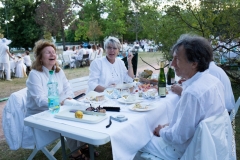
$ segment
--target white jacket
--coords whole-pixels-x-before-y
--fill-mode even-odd
[[[32,128],[28,127],[29,126],[24,126],[24,121],[26,110],[26,106],[27,88],[18,91],[11,94],[3,111],[2,124],[5,138],[11,150],[16,150],[20,148],[21,147],[27,149],[34,149],[35,145],[35,140],[34,140]]]
[[[182,160],[203,160],[207,159],[212,160],[236,160],[236,148],[234,136],[232,130],[231,124],[227,110],[224,110],[226,111],[222,114],[218,116],[213,116],[206,119],[200,122],[198,127],[191,142],[185,152],[181,159]]]

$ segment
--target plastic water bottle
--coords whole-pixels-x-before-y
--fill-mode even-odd
[[[51,113],[58,113],[60,109],[59,95],[58,90],[58,84],[55,79],[55,75],[53,70],[50,70],[49,73],[49,80],[47,84],[48,88],[48,107]]]

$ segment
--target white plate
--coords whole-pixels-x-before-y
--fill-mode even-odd
[[[67,120],[80,122],[87,123],[97,123],[107,118],[107,115],[104,113],[95,112],[79,110],[81,111],[83,112],[83,117],[82,119],[76,118],[75,117],[75,113],[69,111],[72,110],[78,110],[80,109],[68,109],[63,111],[62,111],[54,115],[55,118],[63,119]]]
[[[138,100],[131,101],[127,101],[122,98],[117,99],[118,102],[127,104],[131,104],[140,102],[142,101],[138,99]]]
[[[137,108],[133,107],[136,105],[134,104],[130,105],[129,108],[130,110],[142,112],[144,111],[148,111],[152,110],[156,108],[156,106],[151,105],[148,103],[140,103],[141,106],[145,106],[148,108]]]
[[[91,102],[91,98],[92,99],[98,96],[102,96],[105,98],[103,100],[99,101],[92,101],[94,102],[98,102],[96,103],[100,102],[99,103],[106,101],[105,97],[103,92],[99,93],[94,91],[89,91],[91,92],[88,92],[83,100],[84,102],[89,103]]]

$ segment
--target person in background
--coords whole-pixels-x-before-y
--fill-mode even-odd
[[[79,44],[79,48],[76,58],[76,60],[80,62],[80,67],[82,67],[83,55],[86,54],[86,50],[84,49],[82,43],[80,46]]]
[[[17,58],[16,62],[16,66],[15,77],[20,78],[27,77],[26,70],[26,66],[23,61],[24,61],[21,54],[19,52],[16,56]]]
[[[133,75],[132,60],[133,56],[130,52],[128,55],[128,71],[126,68],[124,62],[120,59],[116,58],[120,49],[121,45],[120,41],[116,38],[114,37],[110,37],[106,39],[104,43],[104,47],[106,51],[106,56],[101,57],[103,58],[98,58],[94,60],[91,64],[89,68],[90,71],[88,84],[89,88],[89,91],[103,92],[105,88],[106,88],[113,84],[120,84],[124,82],[133,82],[134,74]]]
[[[96,45],[92,45],[92,52],[90,56],[89,54],[89,60],[91,65],[91,62],[97,58],[98,51]]]
[[[49,70],[55,70],[55,77],[58,84],[58,89],[60,101],[62,105],[66,99],[72,99],[74,95],[72,91],[69,83],[63,71],[59,66],[57,62],[57,56],[56,49],[55,45],[51,42],[46,40],[40,40],[35,43],[35,46],[33,50],[35,58],[32,64],[32,69],[26,82],[26,85],[28,89],[27,94],[27,110],[26,117],[39,113],[43,111],[48,110],[48,89],[47,85],[49,77]],[[66,138],[69,149],[73,151],[81,145],[84,143],[76,141],[70,138]],[[75,151],[70,157],[70,159],[80,159],[87,160],[88,158],[79,150]]]
[[[31,70],[31,66],[32,62],[29,53],[30,55],[29,51],[25,51],[25,54],[23,58],[24,62],[24,63],[26,66],[26,73],[28,76]]]
[[[11,54],[9,50],[9,47],[8,46],[12,41],[5,38],[4,38],[0,40],[0,70],[6,70],[6,80],[8,81],[12,81],[11,78],[10,67],[9,58],[10,56],[13,60],[14,58]],[[2,77],[3,72],[0,73],[1,74],[0,76]]]
[[[97,58],[101,58],[103,54],[103,49],[99,43],[97,46],[98,53],[97,56]]]
[[[192,139],[199,123],[203,120],[213,116],[221,115],[225,111],[224,94],[224,87],[220,81],[215,77],[208,73],[209,64],[212,57],[212,48],[208,40],[202,37],[186,34],[188,35],[182,35],[172,49],[173,53],[173,58],[172,65],[175,69],[176,75],[187,80],[182,83],[184,89],[174,111],[173,117],[169,124],[161,124],[156,127],[153,133],[154,135],[145,147],[140,150],[150,153],[163,159],[179,159],[181,158]]]
[[[90,44],[89,43],[86,50],[86,54],[90,55],[88,57],[88,64],[86,65],[90,65],[90,58],[93,51]]]
[[[225,93],[226,93],[224,97],[225,101],[225,106],[229,113],[230,114],[235,105],[235,101],[232,89],[230,80],[226,73],[225,72],[222,68],[217,66],[213,60],[212,58],[209,67],[209,73],[214,76],[218,78],[222,83],[224,85]],[[174,84],[171,88],[172,92],[173,92],[181,96],[182,91],[183,89],[180,85]],[[181,79],[181,81],[180,83],[184,82],[186,80]]]

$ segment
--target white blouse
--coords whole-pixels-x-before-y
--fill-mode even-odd
[[[183,153],[186,149],[190,142],[195,132],[198,125],[202,120],[215,115],[219,115],[223,113],[225,109],[224,94],[224,88],[221,82],[215,77],[209,74],[208,70],[204,72],[198,72],[191,78],[183,83],[183,92],[174,112],[173,118],[170,123],[169,127],[165,127],[160,130],[160,135],[164,140],[164,141],[173,146],[177,150]]]
[[[43,72],[38,71],[33,69],[30,73],[28,78],[26,82],[26,85],[28,89],[27,94],[27,112],[26,116],[32,115],[43,111],[48,110],[48,89],[47,85],[49,77],[49,70],[45,67],[43,65]],[[74,95],[72,91],[69,83],[62,69],[57,73],[55,73],[56,80],[58,83],[58,89],[60,101],[61,102],[67,98],[71,98],[75,96]]]
[[[93,90],[99,85],[103,87],[107,87],[112,84],[120,84],[124,82],[131,82],[134,80],[128,75],[128,71],[125,66],[124,62],[120,59],[116,58],[114,63],[113,64],[108,61],[105,55],[104,57],[98,58],[94,60],[91,64],[89,68],[90,72],[89,76],[88,85],[89,88],[88,91],[92,91]]]

